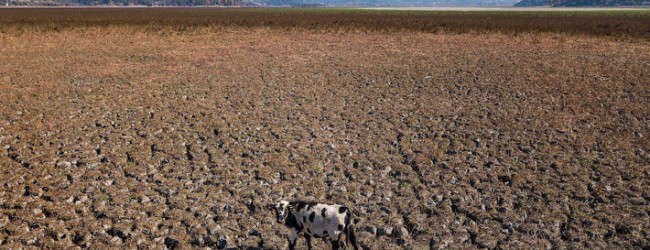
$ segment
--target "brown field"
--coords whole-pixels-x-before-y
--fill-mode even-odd
[[[650,245],[650,25],[649,12],[615,13],[388,12],[364,10],[80,9],[0,9],[0,249],[36,248],[157,249],[174,245],[182,249],[213,247],[286,249],[288,230],[277,223],[264,205],[282,198],[302,198],[347,204],[359,213],[358,234],[363,246],[373,249],[483,248],[498,249],[582,248],[605,249],[649,249]],[[329,247],[318,240],[315,247]],[[297,246],[307,248],[302,238]]]

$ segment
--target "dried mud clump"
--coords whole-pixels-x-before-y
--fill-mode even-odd
[[[126,25],[30,34],[0,33],[0,176],[0,248],[142,248],[146,249],[231,248],[286,249],[288,233],[263,206],[281,198],[300,198],[347,204],[357,212],[360,243],[372,249],[483,248],[595,248],[634,249],[650,247],[650,150],[649,47],[647,42],[628,42],[592,37],[551,34],[434,34],[414,32],[346,32],[255,27],[227,28],[202,32],[141,32]],[[315,241],[316,247],[326,248],[326,243]]]

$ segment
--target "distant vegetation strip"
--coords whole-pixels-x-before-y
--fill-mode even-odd
[[[514,6],[540,6],[563,7],[586,7],[609,6],[650,6],[650,1],[644,0],[522,0]]]
[[[650,10],[620,11],[582,11],[578,12],[562,11],[516,11],[403,11],[317,8],[307,9],[282,8],[73,8],[8,8],[0,9],[0,33],[46,32],[99,27],[127,26],[145,31],[154,31],[166,29],[177,31],[190,31],[202,28],[237,27],[263,27],[293,29],[307,29],[329,31],[377,31],[384,32],[405,31],[459,33],[475,32],[480,33],[498,32],[510,34],[546,32],[627,38],[650,40]]]

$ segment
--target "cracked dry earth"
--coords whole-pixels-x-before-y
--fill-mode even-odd
[[[373,249],[572,248],[647,249],[650,245],[650,82],[650,48],[647,42],[624,42],[592,37],[546,34],[519,35],[332,32],[262,28],[229,28],[181,33],[153,33],[116,27],[82,29],[19,35],[0,34],[0,237],[0,248],[143,248],[246,248],[285,249],[289,230],[276,223],[264,205],[282,198],[303,198],[348,205],[358,212],[357,232],[362,246]],[[326,248],[328,243],[316,241],[316,248]],[[297,246],[306,247],[302,238]]]

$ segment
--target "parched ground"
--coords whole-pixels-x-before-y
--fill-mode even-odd
[[[562,248],[648,249],[650,244],[650,45],[646,42],[551,33],[508,35],[503,34],[341,31],[255,27],[200,28],[186,32],[166,29],[146,31],[117,26],[0,35],[0,248],[183,248],[287,248],[287,232],[263,206],[283,198],[303,198],[350,205],[359,213],[358,234],[362,245],[372,249],[483,248],[517,249]],[[316,247],[329,247],[318,240]]]

